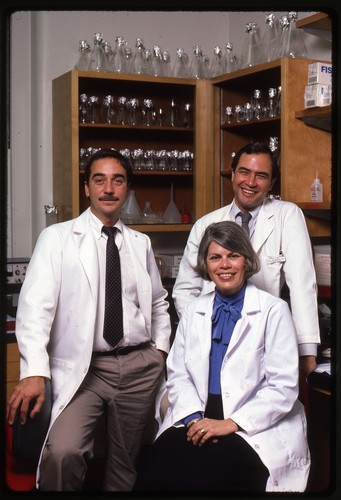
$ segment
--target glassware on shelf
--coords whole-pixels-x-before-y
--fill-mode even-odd
[[[127,99],[125,96],[120,96],[118,99],[118,104],[116,120],[116,124],[121,125],[125,125],[127,122],[127,109],[126,105]]]
[[[151,99],[144,99],[143,104],[142,113],[142,117],[143,125],[146,126],[151,126],[155,124],[155,112],[153,102]]]
[[[170,123],[169,123],[171,127],[178,127],[179,125],[179,110],[177,102],[173,99],[171,100],[170,119]]]
[[[80,123],[87,123],[89,120],[89,115],[88,98],[87,94],[84,93],[80,95],[79,114],[79,119]]]
[[[115,38],[116,46],[115,50],[114,63],[115,71],[118,73],[128,73],[128,60],[126,50],[127,46],[127,42],[125,41],[123,37],[119,36]]]
[[[99,103],[98,96],[90,96],[88,100],[88,104],[89,112],[88,111],[89,118],[89,122],[92,123],[98,123],[99,121]]]
[[[226,69],[225,58],[222,50],[220,46],[216,46],[215,45],[213,53],[214,52],[211,65],[209,71],[209,76],[212,77],[218,76],[224,74]]]
[[[184,113],[183,126],[186,128],[191,128],[193,125],[193,115],[192,108],[190,103],[185,103],[184,109]]]
[[[146,201],[143,211],[143,220],[142,218],[143,223],[152,224],[160,223],[163,221],[162,220],[161,216],[156,214],[152,208],[151,205],[150,201]]]
[[[252,106],[250,102],[246,102],[244,106],[244,120],[247,121],[251,121],[253,118],[253,113]]]
[[[178,48],[177,50],[176,48],[176,58],[173,67],[172,72],[172,76],[180,78],[188,78],[189,76],[188,60],[188,56],[186,52],[182,48]]]
[[[138,125],[140,121],[139,119],[140,115],[139,101],[135,98],[132,98],[128,100],[127,99],[126,104],[128,123],[130,125]]]
[[[137,202],[135,195],[135,190],[131,190],[121,210],[121,220],[126,224],[137,224],[141,223],[143,219],[143,215],[141,210]]]
[[[262,101],[262,93],[260,89],[255,89],[253,93],[252,101],[253,117],[255,120],[259,120],[265,117],[266,113],[266,110]]]
[[[264,58],[264,62],[269,62],[276,59],[280,57],[280,31],[278,22],[274,13],[268,13],[265,18],[265,29],[264,34],[262,38],[262,45]]]
[[[90,55],[91,50],[90,45],[86,40],[80,40],[79,43],[79,53],[78,58],[74,67],[74,69],[75,69],[79,71],[84,71],[88,70]]]
[[[205,78],[205,68],[203,59],[203,55],[201,47],[199,45],[195,45],[193,48],[193,53],[191,62],[189,72],[190,77],[197,79],[201,79]]]
[[[171,76],[171,57],[168,51],[163,51],[162,54],[162,59],[163,65],[162,72],[162,76]]]
[[[148,74],[147,66],[147,62],[145,56],[145,49],[143,41],[140,37],[136,39],[135,48],[135,52],[133,56],[132,67],[134,73],[139,74]]]
[[[227,106],[225,109],[225,116],[223,122],[223,124],[232,124],[234,120],[233,106]]]
[[[277,89],[275,88],[269,88],[268,91],[268,96],[267,113],[268,117],[276,117],[278,113],[277,98]]]
[[[280,55],[281,57],[300,58],[307,59],[307,50],[304,41],[304,34],[301,29],[296,28],[297,12],[290,11],[288,15],[280,17],[280,24],[282,31],[280,45],[281,43]]]
[[[262,52],[260,41],[258,26],[256,22],[250,22],[245,25],[245,33],[244,42],[241,54],[240,61],[240,68],[244,68],[254,66],[260,64],[264,59]]]
[[[117,123],[116,122],[116,111],[114,103],[114,98],[112,95],[108,95],[103,98],[104,122],[106,123],[111,124]]]
[[[156,76],[163,76],[164,74],[164,69],[163,67],[164,63],[162,57],[162,51],[160,46],[158,45],[154,45],[153,47],[151,61],[151,71],[152,75]]]
[[[103,72],[107,71],[107,62],[105,53],[104,49],[102,45],[103,39],[102,33],[98,32],[94,34],[94,45],[89,59],[88,70],[92,71]]]
[[[171,198],[169,203],[163,215],[163,219],[164,223],[174,224],[178,224],[181,223],[181,214],[176,205],[174,201],[174,190],[173,181],[171,184]]]
[[[238,63],[237,58],[233,51],[233,45],[230,41],[229,42],[225,43],[226,54],[225,52],[225,72],[228,73],[235,71],[238,69]]]

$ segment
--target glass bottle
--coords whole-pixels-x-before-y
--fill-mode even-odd
[[[80,123],[85,123],[89,121],[88,110],[89,112],[88,103],[88,98],[87,94],[84,93],[80,95],[79,115],[79,119]]]
[[[94,36],[94,45],[89,59],[88,70],[93,71],[101,72],[102,71],[107,71],[106,56],[102,44],[103,38],[102,33],[97,32]]]
[[[277,59],[279,56],[279,52],[280,32],[278,22],[274,13],[268,13],[265,18],[265,29],[264,34],[262,40],[263,53],[264,57],[264,62],[268,62]]]
[[[269,88],[268,91],[268,102],[267,111],[268,117],[273,117],[277,116],[277,89],[275,88]]]
[[[176,58],[173,67],[172,72],[172,76],[182,78],[188,78],[189,74],[188,61],[188,56],[186,52],[182,48],[178,48],[177,50],[176,48]]]
[[[104,121],[109,124],[111,124],[115,123],[116,113],[114,105],[114,98],[112,95],[108,95],[103,98],[103,106],[105,113],[105,117]]]
[[[163,76],[163,66],[162,51],[160,46],[154,44],[153,48],[151,62],[151,70],[153,75],[156,76]]]
[[[154,108],[153,101],[150,99],[144,99],[143,103],[144,103],[143,107],[142,112],[143,125],[148,127],[153,125],[155,120],[154,119]]]
[[[191,128],[193,125],[193,117],[192,108],[190,103],[186,103],[184,107],[184,118],[183,123],[184,127],[189,128]]]
[[[96,96],[90,96],[88,100],[89,112],[89,119],[90,123],[98,123],[99,121],[99,116],[98,101],[98,97]]]
[[[244,42],[241,55],[240,62],[240,68],[244,68],[254,66],[261,63],[264,59],[262,53],[257,23],[253,22],[245,24],[245,33]]]
[[[134,98],[127,100],[126,105],[127,113],[128,117],[128,121],[129,125],[138,125],[139,123],[139,103],[138,99]]]
[[[195,45],[193,49],[193,54],[191,62],[190,67],[189,73],[192,78],[201,79],[205,78],[204,77],[205,71],[204,67],[202,50],[200,46],[199,45]]]
[[[259,120],[264,117],[263,112],[264,107],[263,106],[261,99],[261,90],[259,89],[255,89],[253,95],[252,103],[253,111],[253,117],[255,120]]]
[[[134,52],[132,67],[133,65],[133,72],[137,74],[147,74],[147,65],[145,57],[145,49],[142,38],[138,38],[136,39],[135,48],[135,54]]]
[[[215,45],[214,49],[214,53],[211,65],[209,70],[209,74],[211,78],[212,77],[218,76],[224,73],[225,73],[226,63],[225,65],[225,60],[221,47]]]
[[[126,104],[127,98],[123,96],[122,96],[118,98],[118,106],[116,119],[116,123],[120,125],[125,125],[127,121],[127,115],[126,117],[127,111]]]
[[[80,40],[79,43],[79,55],[74,68],[75,69],[79,71],[84,71],[88,70],[90,55],[91,49],[89,43],[85,40]]]
[[[233,44],[229,42],[228,41],[225,45],[226,52],[225,57],[225,73],[229,73],[238,69],[238,65],[237,58],[233,51]]]
[[[304,41],[304,34],[301,30],[296,28],[297,12],[290,11],[287,16],[282,16],[280,19],[280,24],[282,29],[281,42],[281,51],[280,53],[281,57],[302,58],[307,58],[307,50]]]
[[[173,99],[171,101],[170,120],[170,126],[173,127],[178,127],[179,125],[179,111],[177,102]]]
[[[114,62],[115,70],[118,73],[127,73],[128,71],[128,61],[127,59],[125,50],[127,46],[127,42],[125,41],[123,37],[119,36],[115,38],[116,45]]]
[[[171,74],[170,63],[171,65],[171,59],[170,55],[168,51],[163,51],[162,54],[162,60],[163,64],[162,71],[162,76],[170,76]]]

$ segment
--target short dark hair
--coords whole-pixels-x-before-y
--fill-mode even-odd
[[[133,180],[133,169],[131,164],[128,158],[123,155],[118,151],[114,149],[108,149],[110,148],[104,149],[104,148],[96,151],[89,157],[85,166],[84,175],[84,180],[87,185],[90,178],[91,168],[94,162],[100,159],[108,158],[112,158],[117,160],[126,171],[127,175],[127,183],[129,187]]]
[[[246,279],[257,273],[260,269],[260,265],[258,257],[252,246],[249,238],[244,229],[235,222],[231,221],[224,221],[210,224],[206,229],[199,245],[197,260],[197,264],[194,270],[201,278],[210,281],[211,279],[208,274],[207,263],[208,248],[211,242],[214,241],[223,247],[233,252],[237,252],[245,257],[245,275]]]
[[[277,179],[279,172],[278,160],[277,156],[272,151],[269,146],[258,142],[251,142],[241,148],[234,156],[231,165],[231,169],[234,173],[239,162],[240,158],[244,153],[249,155],[252,154],[265,154],[269,155],[272,161],[272,179]]]

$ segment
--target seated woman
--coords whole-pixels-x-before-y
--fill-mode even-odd
[[[154,442],[141,457],[135,491],[260,492],[305,491],[310,467],[310,456],[306,434],[306,420],[303,406],[298,400],[298,355],[296,333],[289,308],[286,302],[258,289],[246,280],[260,269],[258,259],[244,230],[233,222],[227,221],[211,224],[206,230],[200,244],[196,272],[202,277],[215,283],[215,291],[202,295],[190,304],[182,316],[167,362],[169,407]]]

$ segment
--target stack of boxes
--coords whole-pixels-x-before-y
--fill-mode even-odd
[[[165,277],[174,278],[176,278],[178,274],[180,262],[182,257],[182,255],[177,253],[159,253],[158,256],[162,260],[163,264],[164,274]]]
[[[332,65],[327,63],[319,62],[309,64],[308,69],[308,84],[305,90],[305,108],[320,107],[330,105],[332,101]]]

